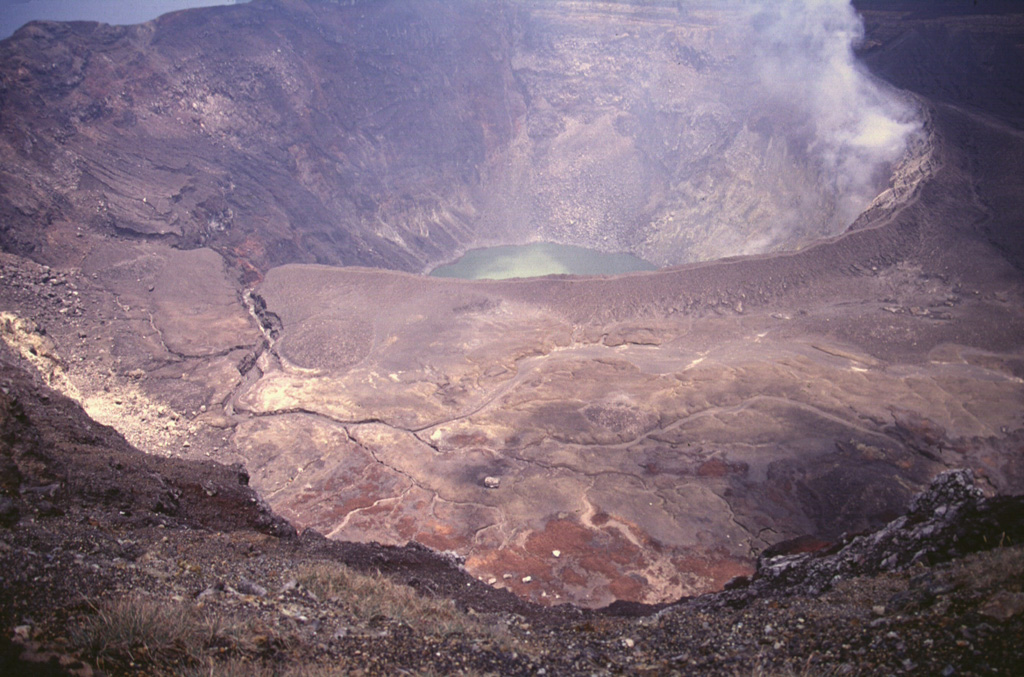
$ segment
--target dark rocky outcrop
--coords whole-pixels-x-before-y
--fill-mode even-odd
[[[197,464],[142,454],[133,448],[113,429],[91,421],[78,404],[44,386],[38,377],[21,369],[6,345],[0,344],[0,503],[0,520],[9,528],[20,520],[61,515],[79,505],[95,506],[119,514],[125,522],[135,525],[187,526],[225,531],[248,529],[283,537],[295,536],[295,530],[288,522],[273,514],[261,497],[248,487],[245,473],[213,462]]]
[[[807,553],[780,543],[765,551],[758,560],[756,573],[749,579],[736,579],[726,588],[745,589],[744,595],[802,594],[811,596],[821,594],[842,580],[893,571],[901,571],[917,565],[931,566],[991,548],[1024,543],[1024,496],[999,496],[988,498],[976,487],[973,473],[969,470],[951,470],[938,474],[927,490],[912,498],[907,514],[891,522],[877,531],[846,537],[829,546],[823,543]]]
[[[1,337],[39,372],[33,376],[0,347],[0,619],[21,645],[69,647],[66,631],[95,612],[94,600],[140,590],[158,600],[246,615],[260,629],[219,653],[279,666],[299,656],[376,674],[407,670],[587,673],[626,672],[733,674],[739,669],[1015,674],[1022,621],[1019,497],[979,496],[966,471],[947,474],[917,500],[912,495],[943,469],[970,467],[988,494],[1019,492],[1022,470],[1021,139],[1013,94],[984,93],[987,54],[1004,54],[1020,31],[1020,13],[974,23],[967,39],[930,29],[903,36],[891,14],[876,15],[863,51],[877,73],[913,81],[928,110],[927,135],[888,191],[849,233],[787,255],[751,257],[613,279],[549,279],[479,284],[424,279],[404,273],[276,264],[312,261],[417,270],[477,239],[476,224],[505,224],[513,240],[537,219],[552,239],[593,238],[605,220],[622,227],[607,247],[641,247],[643,219],[693,198],[698,213],[741,215],[764,194],[714,189],[698,177],[735,178],[751,167],[800,194],[813,169],[772,139],[770,118],[749,127],[720,105],[694,117],[685,97],[638,102],[661,66],[701,87],[722,63],[707,45],[707,17],[680,14],[672,3],[489,3],[329,2],[260,0],[245,5],[172,15],[138,28],[36,23],[0,45],[0,157]],[[291,568],[336,563],[385,573],[429,596],[449,597],[507,630],[515,641],[434,635],[435,628],[389,620],[350,632],[338,607],[291,584]],[[666,600],[718,588],[737,572],[749,572],[764,545],[802,535],[764,551],[750,581],[662,609],[622,602],[604,613],[534,606],[525,600]],[[923,49],[934,64],[948,46],[973,62],[944,80],[924,81],[909,58]],[[332,541],[309,529],[300,536],[261,502],[258,491],[290,518],[341,539],[389,540],[393,545]],[[124,435],[96,423],[46,383],[98,408]],[[709,148],[700,163],[682,160],[671,140]],[[607,62],[579,64],[577,44],[600,45]],[[665,61],[646,71],[637,56],[650,44]],[[412,539],[466,555],[465,561],[404,542]],[[636,32],[610,41],[625,16]]]

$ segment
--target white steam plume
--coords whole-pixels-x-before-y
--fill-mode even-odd
[[[866,72],[856,60],[853,50],[863,38],[863,24],[848,0],[747,0],[744,4],[750,13],[751,71],[771,105],[787,111],[797,126],[806,128],[807,151],[834,180],[839,199],[837,217],[845,226],[853,221],[878,191],[880,179],[903,154],[911,136],[921,130],[916,111]]]

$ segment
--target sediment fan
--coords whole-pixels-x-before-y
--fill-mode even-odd
[[[789,12],[738,5],[585,3],[267,2],[173,14],[139,27],[33,23],[0,45],[3,257],[19,282],[3,285],[3,337],[92,414],[150,453],[244,463],[259,493],[294,524],[341,539],[420,543],[462,555],[471,574],[533,600],[599,606],[616,599],[657,602],[719,588],[772,543],[809,533],[824,541],[886,521],[937,472],[970,465],[994,492],[1020,491],[1022,434],[1021,133],[1006,105],[1018,92],[965,104],[939,72],[925,79],[906,65],[907,49],[941,61],[940,28],[957,18],[869,11],[865,55],[874,70],[910,91],[897,92],[859,70],[849,50],[858,23],[845,5],[833,2],[839,38],[810,24],[793,33]],[[413,275],[474,245],[539,238],[633,253],[675,268],[614,278],[559,278],[473,283]],[[1013,13],[996,35],[988,23],[964,19],[970,66],[948,75],[984,84],[986,49],[1020,28]],[[828,88],[835,72],[853,77],[851,90]]]

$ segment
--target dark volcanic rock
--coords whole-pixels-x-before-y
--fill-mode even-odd
[[[821,174],[789,100],[761,112],[728,66],[754,52],[732,31],[730,7],[706,13],[666,2],[354,3],[266,1],[170,16],[137,28],[36,23],[0,46],[0,223],[4,247],[54,264],[52,270],[4,253],[1,336],[48,380],[139,446],[157,454],[246,463],[254,488],[294,523],[340,539],[422,543],[461,555],[472,574],[532,599],[602,606],[616,599],[659,602],[717,589],[736,574],[751,573],[757,550],[805,534],[826,542],[890,522],[938,471],[968,466],[996,493],[1020,490],[1023,310],[1020,270],[1021,136],[999,105],[928,104],[924,133],[885,190],[848,233],[783,256],[750,257],[611,279],[540,279],[481,284],[433,280],[387,270],[274,264],[311,260],[416,269],[482,236],[595,240],[607,248],[647,248],[664,262],[741,252],[787,204],[811,204],[782,248],[843,230],[831,192],[802,199]],[[40,442],[46,476],[18,454],[7,464],[20,519],[58,520],[78,495],[132,521],[142,508],[174,523],[278,527],[256,500],[239,518],[233,507],[254,497],[233,472],[208,463],[208,479],[167,461],[134,491],[119,481],[123,471],[153,468],[99,454],[80,481]],[[1021,31],[1020,12],[975,28],[972,40],[996,41]],[[871,29],[879,71],[901,57],[887,22]],[[928,32],[920,47],[941,52],[946,44]]]
[[[1019,5],[1011,0],[987,0],[984,4],[952,1],[911,2],[866,0],[853,0],[864,15],[869,38],[861,48],[861,56],[872,70],[897,86],[920,94],[934,100],[962,105],[996,114],[1021,126],[1024,122],[1024,58],[1020,50],[1020,38],[1001,17],[1020,10]]]
[[[16,521],[19,514],[31,508],[43,518],[63,514],[72,504],[87,502],[145,523],[182,524],[223,530],[250,529],[280,536],[295,535],[294,527],[271,512],[265,502],[252,490],[238,481],[238,471],[210,462],[198,464],[144,455],[129,446],[115,430],[92,422],[76,403],[52,391],[43,390],[41,383],[17,366],[17,362],[4,345],[0,345],[0,455],[3,465],[3,481],[11,498],[1,498],[5,522]]]
[[[20,511],[18,506],[12,498],[4,497],[0,497],[0,526],[9,527],[17,523],[20,515]]]
[[[621,673],[723,675],[760,671],[907,673],[912,674],[1017,675],[1024,659],[1018,642],[1024,615],[1019,589],[1024,563],[1022,548],[1001,548],[998,538],[1019,543],[1024,497],[982,499],[968,471],[946,472],[912,502],[910,513],[875,533],[860,535],[827,554],[766,558],[752,585],[664,607],[619,603],[599,613],[538,607],[469,578],[458,560],[420,546],[394,547],[331,541],[309,530],[297,539],[263,534],[244,505],[252,496],[219,507],[239,514],[242,522],[189,517],[209,495],[181,495],[180,521],[146,508],[152,482],[188,479],[219,495],[238,481],[236,470],[148,458],[89,421],[81,411],[31,378],[7,355],[0,355],[0,381],[4,389],[0,420],[4,433],[18,432],[19,443],[6,436],[0,451],[19,462],[24,500],[38,505],[35,494],[49,495],[67,507],[66,514],[30,518],[0,531],[0,668],[7,674],[90,674],[93,665],[110,674],[179,674],[184,670],[290,669],[300,672],[389,674],[420,671],[500,673],[512,675]],[[191,644],[158,643],[160,635],[114,635],[118,610],[132,610]],[[342,563],[384,582],[355,594],[331,592],[324,582],[343,570]],[[95,472],[94,455],[118,466],[121,492]],[[430,603],[425,614],[388,608],[379,596],[401,593],[406,608]],[[46,488],[58,462],[61,476],[78,479]],[[82,491],[85,478],[98,483],[100,491]],[[53,448],[32,455],[41,440]]]
[[[1024,496],[984,498],[983,492],[975,486],[973,473],[969,470],[950,470],[937,475],[928,489],[913,498],[906,515],[895,520],[878,531],[845,538],[828,549],[799,554],[779,554],[779,548],[770,548],[761,555],[750,585],[755,594],[819,594],[843,579],[905,569],[916,564],[933,565],[1004,544],[1024,542]]]
[[[2,246],[9,251],[32,252],[42,246],[45,233],[56,227],[84,227],[107,234],[168,239],[182,246],[210,245],[244,267],[266,268],[283,262],[304,261],[419,269],[424,259],[449,256],[467,228],[467,197],[492,149],[508,142],[522,103],[510,89],[506,29],[501,6],[473,2],[457,10],[447,2],[363,3],[354,8],[323,2],[258,2],[200,12],[180,12],[140,26],[114,27],[89,23],[32,23],[0,46],[4,177]]]

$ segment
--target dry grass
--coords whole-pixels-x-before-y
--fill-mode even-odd
[[[781,668],[770,668],[763,664],[755,667],[750,672],[737,671],[737,677],[853,677],[860,673],[856,671],[845,671],[841,668],[835,667],[826,667],[815,665],[808,659],[800,666]]]
[[[423,597],[409,586],[396,583],[384,575],[359,573],[343,565],[325,563],[307,567],[299,572],[298,582],[319,598],[338,601],[348,608],[358,621],[366,623],[381,618],[397,621],[424,632],[443,635],[455,633],[494,636],[496,628],[486,626],[480,619],[459,610],[452,600]]]
[[[285,666],[273,666],[262,663],[255,663],[236,659],[222,662],[209,661],[203,668],[186,672],[183,677],[346,677],[352,674],[351,669],[343,665],[328,665],[321,663],[304,663]],[[441,677],[442,673],[432,671],[398,670],[393,674],[397,677]],[[479,673],[471,672],[459,672],[457,677],[474,677]]]
[[[949,579],[958,586],[984,590],[995,589],[1012,589],[1019,586],[1019,582],[1024,572],[1024,546],[999,547],[991,551],[969,555],[958,562],[952,569]]]
[[[230,615],[184,603],[159,602],[139,594],[95,604],[92,613],[70,632],[70,647],[102,671],[114,674],[166,674],[211,677],[326,677],[349,674],[345,664],[320,663],[312,654],[304,658],[301,650],[293,655],[293,664],[267,663],[259,638],[267,634],[252,624],[260,621],[238,622]],[[361,574],[339,564],[323,563],[302,568],[297,578],[301,585],[322,600],[328,600],[338,604],[359,623],[370,624],[386,621],[403,623],[426,635],[441,636],[460,634],[487,640],[504,647],[511,641],[506,627],[485,617],[460,611],[452,600],[423,597],[411,587],[397,583],[382,574]],[[408,672],[402,674],[431,676],[429,672]]]
[[[204,615],[190,605],[160,603],[138,596],[132,596],[95,606],[95,613],[71,633],[71,642],[74,647],[94,657],[98,668],[105,669],[123,670],[142,665],[149,665],[167,669],[198,664],[206,651],[218,647],[246,648],[248,634],[244,627],[225,617]]]
[[[208,660],[203,667],[184,673],[183,677],[339,677],[351,674],[347,667],[338,665],[328,666],[312,663],[304,663],[296,664],[285,667],[237,659],[233,659],[225,661]]]

